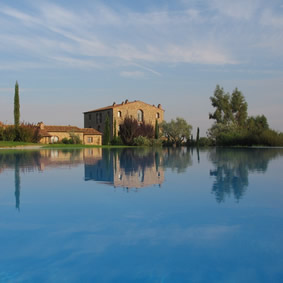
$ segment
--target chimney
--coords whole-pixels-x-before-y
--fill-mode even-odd
[[[43,130],[45,125],[44,124],[43,122],[39,122],[38,125],[38,127],[42,130]]]
[[[116,101],[115,103],[114,101],[112,106],[116,106]]]
[[[160,109],[162,109],[161,104],[158,104],[157,108],[158,107]]]
[[[128,103],[128,99],[126,99],[125,102],[126,105]]]

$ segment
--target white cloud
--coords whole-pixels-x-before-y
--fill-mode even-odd
[[[123,77],[130,78],[140,78],[144,77],[144,72],[138,71],[123,71],[121,73],[120,71],[120,75]]]
[[[25,24],[31,24],[38,23],[37,19],[32,16],[28,15],[29,14],[24,13],[12,8],[5,6],[1,6],[1,13],[19,20]]]
[[[270,10],[265,10],[262,15],[261,22],[263,25],[272,26],[277,29],[282,29],[283,27],[283,15],[276,15]]]
[[[167,50],[164,55],[166,56],[168,53],[171,62],[184,62],[191,63],[214,64],[236,64],[236,62],[223,52],[212,46],[212,47],[206,45],[197,47],[189,48],[191,47],[180,47],[175,45],[171,45]]]
[[[57,5],[45,3],[37,7],[37,13],[26,13],[7,7],[1,7],[0,14],[17,19],[19,29],[14,30],[12,36],[4,32],[0,33],[0,37],[4,45],[5,50],[21,48],[21,52],[25,52],[31,56],[37,56],[43,60],[53,59],[69,66],[84,66],[88,68],[99,68],[99,63],[93,63],[93,59],[88,62],[77,57],[83,56],[118,59],[130,63],[140,64],[145,62],[152,63],[191,63],[214,64],[232,64],[236,62],[228,53],[223,46],[219,48],[217,44],[209,39],[202,39],[199,43],[197,38],[192,42],[186,32],[192,30],[192,22],[200,24],[203,20],[197,9],[186,9],[182,11],[161,11],[146,13],[137,13],[126,11],[118,13],[103,5],[98,6],[93,15],[89,12],[80,10],[75,12]],[[23,36],[21,24],[28,25]],[[147,69],[153,73],[152,68]],[[192,32],[196,35],[196,30]]]
[[[62,56],[60,57],[57,56],[48,58],[53,59],[56,61],[61,64],[66,65],[70,67],[81,68],[100,68],[101,66],[90,60],[86,59],[78,59],[70,57]]]
[[[257,9],[259,5],[259,1],[257,0],[247,0],[249,1],[243,0],[232,1],[222,0],[212,0],[211,3],[212,7],[218,10],[220,13],[229,17],[241,20],[249,20],[253,16]]]

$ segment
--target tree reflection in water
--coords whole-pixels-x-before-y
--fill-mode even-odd
[[[104,149],[102,152],[102,159],[98,162],[94,164],[85,164],[85,181],[93,180],[105,183],[115,187],[134,188],[140,188],[152,185],[161,185],[164,181],[164,168],[169,168],[178,173],[184,172],[188,166],[192,165],[191,154],[187,148],[164,148],[126,148],[124,149]]]
[[[170,147],[163,149],[163,160],[162,164],[164,168],[169,168],[173,171],[175,171],[178,173],[184,173],[189,166],[192,166],[192,151],[190,152],[188,148],[183,147],[175,148],[168,148]]]
[[[227,148],[213,148],[209,153],[209,158],[213,163],[215,168],[210,171],[210,176],[214,176],[215,180],[213,184],[212,191],[215,195],[217,202],[224,202],[226,197],[233,195],[238,203],[243,196],[249,184],[248,176],[250,172],[257,172],[262,173],[266,172],[270,160],[283,155],[283,151],[281,149],[263,148],[258,149],[250,148],[242,149],[244,148],[235,148],[231,149]]]
[[[54,168],[63,166],[72,167],[84,164],[85,174],[85,181],[92,180],[100,182],[116,187],[131,188],[141,188],[154,185],[161,186],[164,181],[166,169],[170,169],[178,174],[186,172],[187,168],[192,165],[192,155],[196,153],[198,162],[201,162],[199,152],[199,150],[184,148],[135,148],[113,149],[89,148],[90,149],[62,150],[20,151],[12,152],[1,152],[0,157],[0,172],[8,168],[13,168],[15,171],[15,192],[16,208],[20,210],[21,173],[37,170],[42,171],[48,168]],[[238,201],[242,198],[246,191],[249,184],[249,180],[248,176],[250,172],[266,172],[270,160],[283,155],[283,150],[266,148],[257,149],[245,148],[235,148],[231,149],[225,148],[214,148],[208,150],[208,159],[213,163],[214,167],[209,174],[215,178],[212,187],[212,191],[219,203],[224,202],[227,197],[232,196]]]

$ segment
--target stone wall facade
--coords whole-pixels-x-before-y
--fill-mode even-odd
[[[115,104],[114,102],[112,106],[106,107],[86,112],[84,112],[84,128],[92,128],[104,133],[104,130],[107,114],[109,118],[110,130],[113,138],[114,130],[118,136],[119,125],[123,123],[125,117],[132,117],[138,120],[138,122],[144,122],[147,124],[151,124],[155,128],[156,119],[160,125],[164,118],[164,111],[159,103],[158,107],[139,101],[130,102],[126,101],[119,104]],[[116,129],[113,127],[116,119]]]
[[[37,125],[39,126],[41,138],[40,143],[46,144],[60,142],[65,138],[70,139],[72,134],[78,136],[82,143],[88,145],[102,145],[102,133],[99,132],[93,129],[82,129],[75,126],[50,126],[44,125],[42,122]]]

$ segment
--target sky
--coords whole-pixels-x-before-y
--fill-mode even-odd
[[[193,126],[193,134],[200,126],[201,136],[205,136],[213,121],[208,119],[208,114],[213,111],[209,97],[212,96],[217,84],[223,87],[225,91],[230,93],[237,87],[244,95],[248,104],[248,115],[265,115],[272,129],[283,131],[282,115],[283,103],[283,0],[158,0],[110,0],[106,1],[86,0],[36,1],[20,0],[8,1],[0,0],[0,121],[13,124],[13,101],[15,81],[19,82],[21,111],[21,121],[36,123],[40,121],[50,125],[75,125],[83,127],[83,112],[128,100],[141,100],[150,104],[161,104],[165,111],[165,121],[182,117]]]

